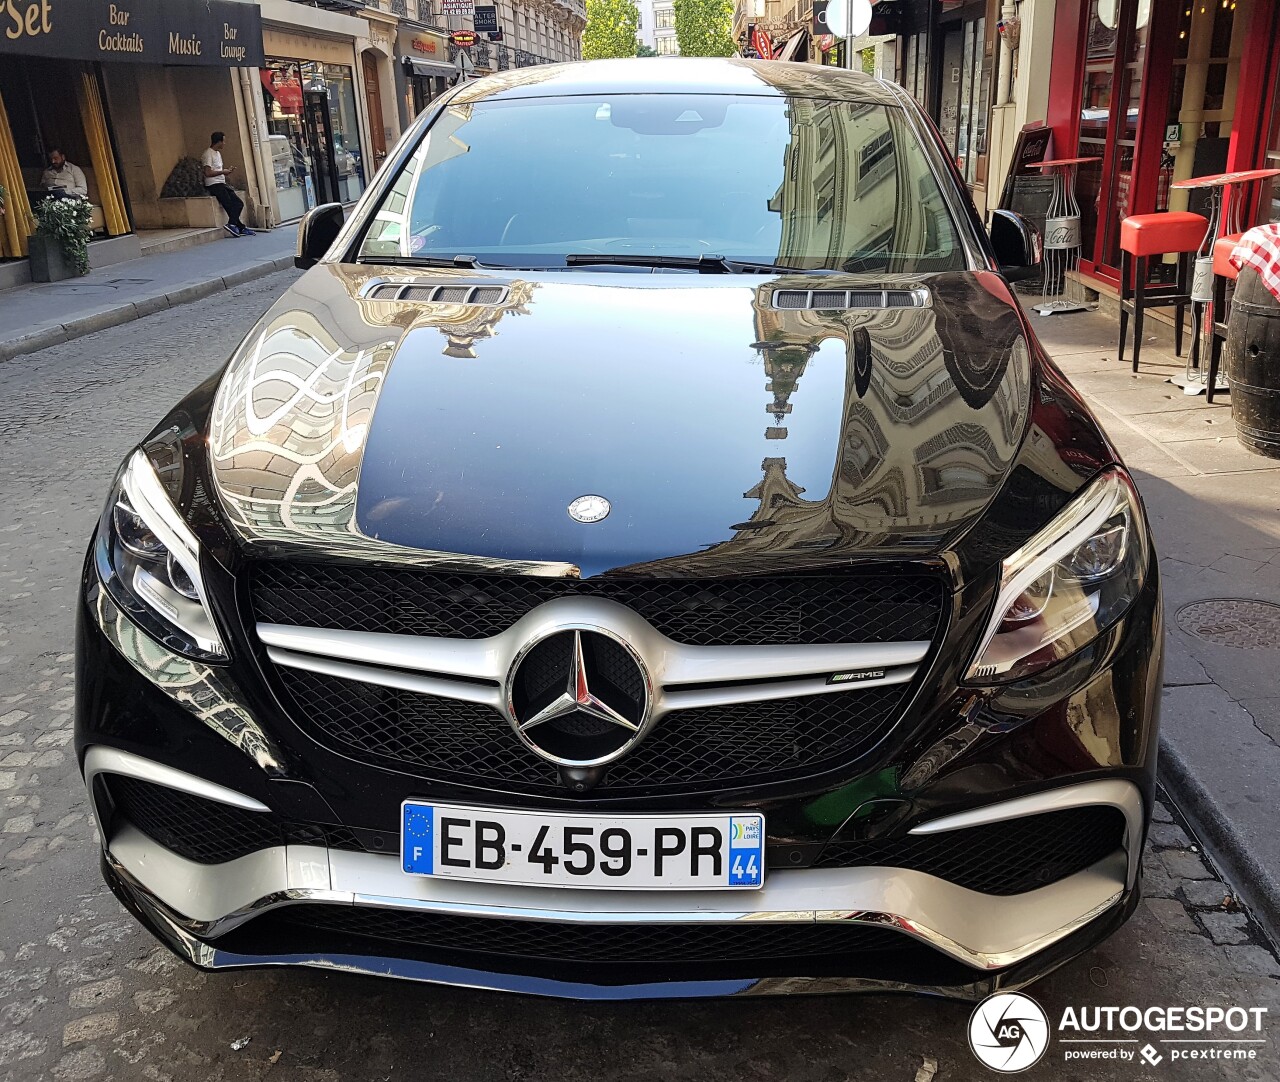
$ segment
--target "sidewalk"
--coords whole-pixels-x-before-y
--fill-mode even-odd
[[[200,246],[131,260],[95,270],[85,276],[57,283],[32,284],[0,292],[0,362],[110,327],[229,288],[293,265],[297,227],[293,224],[246,238],[228,238]]]
[[[1228,396],[1190,398],[1165,380],[1186,363],[1173,357],[1171,342],[1149,339],[1144,343],[1139,375],[1116,360],[1117,321],[1095,312],[1030,317],[1040,340],[1086,398],[1134,473],[1145,500],[1159,552],[1165,593],[1166,648],[1160,774],[1198,831],[1246,893],[1246,900],[1273,935],[1280,934],[1280,831],[1275,828],[1280,792],[1280,461],[1249,453],[1235,438]]]

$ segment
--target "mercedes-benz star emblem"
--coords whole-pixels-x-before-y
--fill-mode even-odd
[[[568,514],[576,521],[583,523],[596,523],[607,517],[611,509],[611,503],[601,495],[589,494],[577,498],[568,505]]]
[[[563,766],[582,767],[603,765],[620,757],[644,735],[651,712],[651,681],[640,657],[629,644],[613,634],[594,628],[572,628],[557,631],[528,645],[515,659],[507,681],[507,709],[514,731],[527,746],[547,760]]]

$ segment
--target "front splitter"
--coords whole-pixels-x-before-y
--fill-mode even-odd
[[[1021,989],[1043,977],[1106,938],[1127,921],[1141,898],[1138,884],[1105,913],[1033,957],[1002,970],[976,975],[973,981],[959,984],[933,985],[860,977],[803,976],[710,980],[671,980],[617,984],[603,984],[555,979],[370,954],[327,952],[240,953],[220,948],[185,929],[182,918],[138,887],[103,851],[100,860],[105,881],[121,903],[165,945],[183,960],[203,970],[303,967],[464,988],[562,999],[604,1001],[716,998],[752,996],[842,994],[914,994],[975,1003],[996,991]]]

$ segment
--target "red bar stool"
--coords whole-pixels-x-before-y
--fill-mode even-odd
[[[1138,372],[1144,313],[1148,307],[1175,305],[1175,351],[1181,356],[1184,310],[1191,300],[1189,280],[1190,256],[1200,248],[1209,220],[1198,214],[1187,212],[1165,212],[1131,216],[1121,222],[1120,240],[1121,256],[1120,266],[1121,280],[1119,358],[1122,362],[1129,315],[1134,316],[1134,342],[1133,371]],[[1172,289],[1163,288],[1148,293],[1146,285],[1149,258],[1178,253],[1177,279]]]
[[[1226,313],[1226,300],[1227,284],[1236,280],[1239,273],[1230,260],[1231,254],[1244,233],[1237,233],[1219,238],[1214,244],[1212,269],[1213,273],[1212,332],[1206,393],[1207,402],[1212,403],[1216,389],[1215,382],[1227,332]]]

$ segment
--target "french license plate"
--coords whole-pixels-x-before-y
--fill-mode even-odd
[[[408,874],[510,884],[629,889],[756,889],[764,884],[764,816],[754,813],[595,816],[534,811],[500,810],[409,801],[402,804],[402,867]]]

